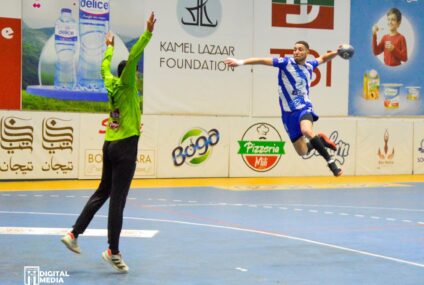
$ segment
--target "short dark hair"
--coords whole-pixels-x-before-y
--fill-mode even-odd
[[[301,44],[304,45],[309,51],[309,44],[305,41],[298,41],[294,44]]]
[[[399,9],[395,8],[390,8],[392,9],[389,9],[386,15],[389,16],[390,14],[394,14],[396,17],[398,22],[400,23],[402,19],[402,15]]]
[[[117,72],[119,78],[120,77],[127,63],[127,60],[122,60],[119,64],[117,68]],[[136,69],[136,71],[139,71],[139,67],[137,64]]]
[[[120,77],[127,63],[127,60],[122,60],[119,64],[117,70],[118,77]]]

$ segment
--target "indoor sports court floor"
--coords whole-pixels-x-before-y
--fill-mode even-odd
[[[102,208],[92,222],[87,233],[79,238],[82,254],[78,255],[67,250],[60,241],[60,236],[70,228],[87,200],[97,185],[98,181],[54,181],[0,182],[0,284],[35,284],[34,273],[40,284],[141,284],[145,285],[202,284],[220,285],[295,284],[316,285],[391,284],[424,284],[424,175],[411,176],[316,178],[206,179],[154,179],[134,180],[124,215],[124,231],[121,240],[121,250],[131,272],[120,275],[101,259],[101,252],[107,248],[106,227],[107,206]]]

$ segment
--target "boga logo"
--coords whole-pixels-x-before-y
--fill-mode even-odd
[[[243,160],[248,167],[257,172],[265,172],[270,170],[277,165],[282,155],[285,154],[284,147],[285,143],[276,129],[272,125],[265,123],[258,123],[252,126],[243,134],[242,140],[238,141],[239,145],[239,149],[238,154],[242,155]]]
[[[334,0],[272,0],[272,27],[279,27],[306,28],[315,29],[328,29],[332,30],[334,27]]]
[[[173,161],[175,166],[180,166],[185,163],[189,165],[198,165],[207,160],[211,153],[214,146],[218,144],[220,137],[219,131],[216,129],[212,129],[209,131],[199,128],[195,128],[186,132],[183,136],[178,146],[172,151],[172,155]]]

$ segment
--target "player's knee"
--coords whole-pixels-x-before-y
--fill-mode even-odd
[[[302,134],[307,138],[310,139],[314,137],[314,133],[312,129],[308,128],[304,128],[306,129],[301,129]]]
[[[306,155],[307,153],[307,149],[306,149],[300,148],[302,149],[296,149],[297,154],[300,156]]]

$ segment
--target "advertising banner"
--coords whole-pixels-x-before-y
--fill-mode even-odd
[[[21,68],[22,64],[21,59],[22,40],[21,25],[21,1],[11,0],[4,0],[1,5],[0,16],[0,62],[2,63],[0,66],[0,72],[2,76],[0,78],[0,109],[19,110],[21,107],[21,97],[20,93],[21,79]]]
[[[424,174],[424,120],[417,120],[415,121],[414,122],[414,139],[413,156],[414,162],[413,167],[414,165],[413,172],[415,174]]]
[[[145,56],[144,113],[149,114],[242,115],[249,115],[252,90],[252,76],[249,68],[236,70],[225,65],[224,60],[229,57],[247,57],[252,54],[253,0],[169,0],[167,1],[146,1],[146,11],[155,11],[159,18],[155,32],[151,42],[146,49]]]
[[[27,110],[41,110],[85,112],[108,112],[107,93],[100,73],[101,65],[105,49],[105,35],[108,31],[112,32],[115,38],[115,46],[111,64],[111,71],[115,76],[118,63],[128,58],[129,51],[141,34],[145,31],[146,21],[143,0],[47,0],[39,1],[35,5],[33,0],[22,0],[23,22],[23,63],[24,67],[22,77],[22,109]],[[139,71],[137,75],[137,84],[140,94],[142,94],[143,78],[143,66],[142,59],[139,64]]]
[[[253,57],[265,58],[276,57],[292,56],[295,43],[301,40],[308,42],[310,47],[310,55],[307,60],[311,60],[320,56],[331,50],[336,50],[340,44],[349,42],[349,26],[350,6],[350,1],[319,0],[315,1],[296,1],[274,0],[272,1],[254,1],[254,43]],[[331,61],[321,65],[314,71],[310,97],[315,109],[320,116],[346,116],[347,110],[349,77],[348,72],[349,62],[337,56]],[[252,114],[257,117],[279,117],[281,112],[278,101],[278,69],[270,66],[253,66],[254,71]],[[246,69],[246,67],[238,67],[237,72]]]
[[[238,118],[229,122],[231,126],[230,163],[230,177],[249,177],[254,176],[258,177],[267,176],[280,176],[289,175],[289,173],[295,173],[292,166],[288,161],[296,160],[294,152],[289,139],[282,126],[281,120],[268,118],[248,119]]]
[[[355,56],[351,59],[350,71],[349,100],[349,115],[364,116],[374,115],[385,116],[424,116],[424,104],[422,98],[422,84],[424,80],[424,74],[422,70],[424,59],[420,53],[424,42],[424,35],[423,31],[424,21],[422,14],[424,7],[424,1],[395,0],[389,1],[379,0],[365,2],[359,1],[351,1],[351,25],[355,27],[350,33],[352,44],[355,48]],[[364,18],[364,9],[371,12]]]
[[[229,137],[230,128],[229,130],[228,118],[208,117],[160,116],[158,126],[159,131],[158,138],[157,178],[186,177],[228,177]]]
[[[323,158],[314,150],[304,156],[299,156],[295,150],[279,119],[259,118],[249,120],[239,118],[231,123],[230,173],[230,177],[273,176],[323,176],[332,175]],[[355,148],[356,126],[355,120],[343,119],[320,119],[314,126],[315,131],[325,133],[337,146],[337,151],[328,150],[329,154],[335,159],[337,165],[343,169],[345,175],[353,175],[355,170]]]
[[[103,158],[102,150],[106,128],[107,116],[98,114],[81,114],[81,132],[84,136],[81,136],[79,158],[80,165],[79,176],[80,179],[101,179]],[[142,133],[139,142],[136,169],[134,177],[137,178],[154,178],[156,174],[156,151],[157,129],[156,125],[157,119],[147,116],[142,116]]]
[[[412,159],[413,155],[413,120],[375,119],[359,119],[357,127],[357,142],[356,175],[378,175],[401,174],[412,174],[413,163]]]
[[[79,116],[74,114],[56,113],[24,112],[8,112],[4,111],[0,113],[0,179],[76,179],[78,175],[79,127]]]

